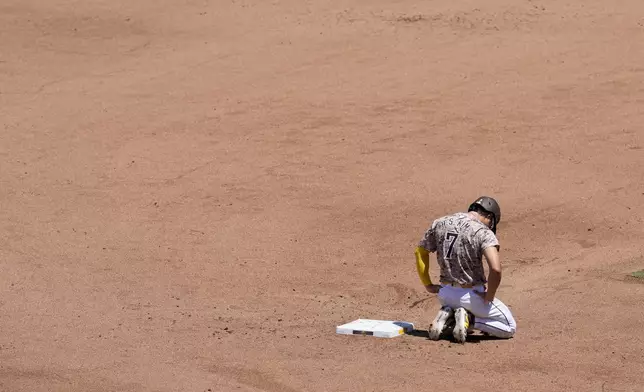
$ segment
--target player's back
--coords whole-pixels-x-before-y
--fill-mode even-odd
[[[498,246],[498,241],[492,231],[480,221],[467,213],[456,213],[435,220],[432,226],[433,238],[435,242],[435,249],[437,253],[437,258],[441,271],[441,281],[446,282],[464,284],[482,284],[486,282],[482,263],[483,249],[489,246]]]

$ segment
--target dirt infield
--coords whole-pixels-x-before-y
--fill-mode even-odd
[[[0,4],[0,325],[0,391],[470,391],[474,390],[644,392],[643,282],[628,275],[644,268],[644,129],[644,4],[640,0],[414,1],[247,1],[4,0]],[[504,213],[499,233],[504,274],[498,296],[512,308],[518,324],[517,336],[509,341],[473,339],[464,346],[427,340],[424,333],[437,308],[437,300],[424,292],[415,271],[413,249],[433,218],[463,209],[482,193],[497,197]],[[417,333],[393,339],[335,335],[335,326],[362,317],[415,322]]]

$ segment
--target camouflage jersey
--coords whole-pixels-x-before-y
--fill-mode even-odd
[[[499,243],[494,233],[484,224],[467,213],[457,213],[437,219],[432,225],[418,245],[431,252],[437,251],[437,260],[440,267],[440,282],[477,285],[487,283],[482,261],[483,250],[492,246],[499,247]]]

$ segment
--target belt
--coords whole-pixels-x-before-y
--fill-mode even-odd
[[[453,282],[441,282],[442,285],[447,286],[457,287],[466,288],[472,288],[476,285],[470,284],[461,284]]]

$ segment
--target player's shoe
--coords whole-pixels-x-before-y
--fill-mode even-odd
[[[439,340],[444,330],[451,318],[453,318],[454,313],[451,307],[443,306],[439,311],[433,321],[429,329],[429,339],[434,340]]]
[[[456,342],[461,343],[465,343],[468,333],[472,331],[470,324],[473,326],[473,322],[471,323],[473,317],[465,308],[459,307],[454,312],[455,326],[453,332],[453,336]]]

